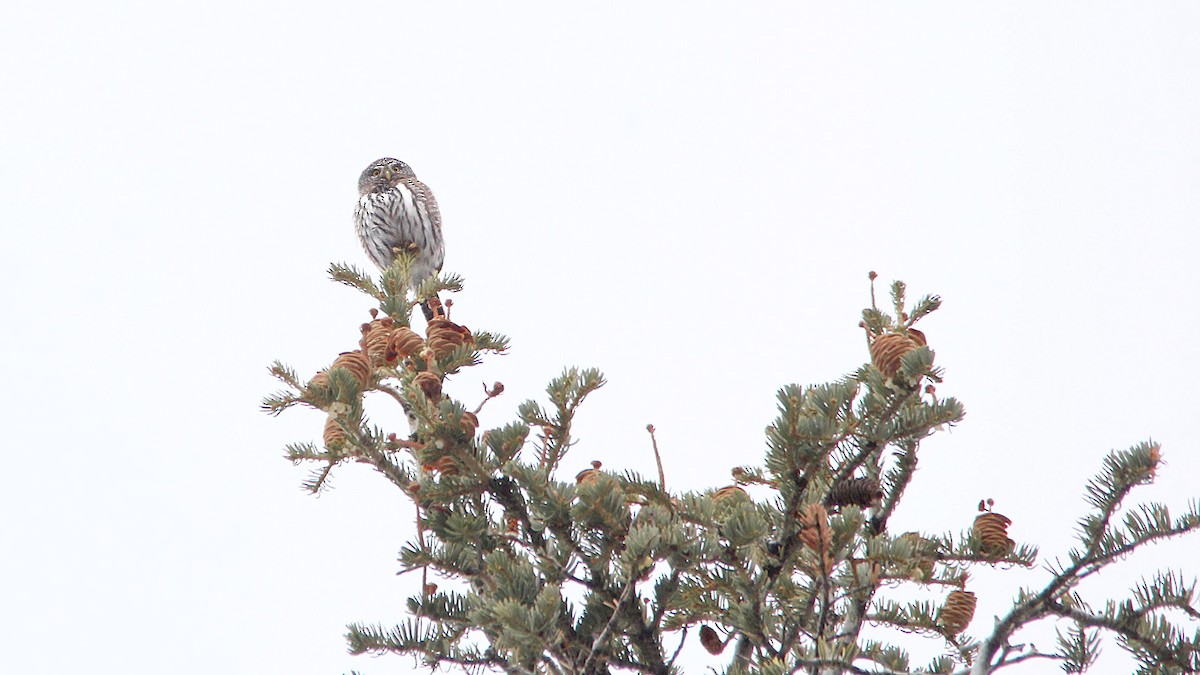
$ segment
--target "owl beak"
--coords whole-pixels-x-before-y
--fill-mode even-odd
[[[393,174],[391,168],[385,168],[382,175],[386,180],[390,181]]]

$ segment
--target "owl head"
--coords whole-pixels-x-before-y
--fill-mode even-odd
[[[361,174],[358,185],[361,195],[373,192],[383,192],[395,186],[404,178],[415,178],[415,173],[406,163],[392,158],[382,158],[371,163]]]

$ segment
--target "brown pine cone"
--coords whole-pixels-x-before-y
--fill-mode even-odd
[[[323,437],[325,446],[331,450],[335,450],[345,445],[346,439],[345,433],[335,416],[329,415],[324,426]]]
[[[473,437],[479,425],[478,417],[473,412],[464,412],[460,419],[460,424],[463,432],[466,436]]]
[[[440,400],[442,392],[442,383],[440,378],[427,370],[416,375],[413,381],[424,393],[427,398],[432,401]]]
[[[963,632],[972,620],[976,607],[977,599],[974,593],[963,590],[956,590],[950,592],[944,604],[939,611],[937,617],[937,622],[947,635],[957,635]]]
[[[474,338],[468,329],[443,318],[435,318],[428,322],[426,333],[428,344],[436,356],[441,357],[448,355],[461,345],[472,343]]]
[[[713,499],[719,503],[724,502],[733,503],[750,500],[748,493],[742,488],[736,485],[731,485],[718,489],[713,494]]]
[[[408,327],[399,327],[392,330],[386,350],[385,357],[388,361],[393,361],[397,358],[405,358],[420,354],[425,345],[425,341],[417,334]]]
[[[328,376],[327,371],[322,370],[314,374],[307,384],[305,389],[310,389],[316,387],[324,387],[328,385]]]
[[[452,476],[457,475],[461,472],[458,461],[454,457],[447,455],[439,458],[422,467],[428,471],[433,471],[445,476]]]
[[[352,352],[344,352],[340,354],[330,367],[331,370],[341,367],[346,369],[357,379],[364,388],[370,385],[372,369],[367,357],[360,351],[354,351]]]
[[[826,507],[856,506],[862,508],[866,508],[880,505],[883,495],[878,482],[870,478],[857,478],[845,479],[833,485],[825,501]]]
[[[811,504],[799,514],[799,523],[800,527],[798,538],[802,544],[821,557],[824,572],[829,573],[833,570],[832,542],[832,532],[829,527],[827,510],[820,504]]]
[[[890,378],[896,374],[900,368],[902,356],[910,351],[926,344],[924,333],[909,328],[906,333],[888,333],[875,337],[870,344],[871,361],[881,373]]]
[[[363,352],[367,354],[372,365],[377,367],[385,364],[388,346],[394,327],[394,320],[389,317],[385,317],[361,325],[362,337],[359,344]]]
[[[815,551],[828,551],[831,546],[832,535],[828,523],[828,515],[825,509],[819,504],[812,504],[805,508],[800,514],[799,522],[801,526],[799,538],[804,545]]]
[[[1007,527],[1013,522],[1008,518],[998,513],[986,512],[976,516],[973,526],[973,530],[980,540],[981,551],[989,557],[999,559],[1008,554],[1016,543],[1007,536]]]
[[[699,638],[702,645],[711,655],[719,655],[723,650],[725,646],[716,631],[707,625],[702,625],[699,634]]]
[[[583,470],[576,475],[576,479],[577,483],[581,483],[585,481],[594,479],[600,475],[600,468],[602,464],[600,461],[594,460],[591,462],[592,468]]]

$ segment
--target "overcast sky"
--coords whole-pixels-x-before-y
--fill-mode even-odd
[[[274,419],[257,411],[262,396],[278,388],[265,369],[277,357],[310,374],[356,343],[369,299],[326,280],[330,261],[369,265],[350,224],[358,173],[378,156],[403,158],[435,192],[444,214],[448,270],[467,278],[452,315],[460,323],[510,335],[512,351],[454,379],[449,391],[474,403],[485,380],[508,387],[482,414],[484,427],[502,425],[566,365],[598,366],[610,382],[583,407],[567,472],[600,458],[607,468],[654,472],[645,424],[656,424],[670,487],[695,490],[730,483],[729,467],[761,458],[778,387],[835,380],[868,357],[858,323],[870,270],[944,298],[944,308],[921,324],[947,375],[938,392],[966,403],[966,421],[923,446],[919,474],[892,523],[895,530],[963,531],[984,496],[1014,520],[1010,535],[1042,546],[1043,561],[1067,552],[1087,481],[1107,451],[1151,438],[1163,443],[1167,466],[1158,485],[1139,494],[1180,508],[1196,496],[1199,351],[1194,266],[1200,242],[1200,7],[1192,3],[756,3],[688,3],[390,3],[307,6],[302,3],[21,3],[7,9],[0,31],[0,213],[6,385],[0,388],[6,475],[0,497],[0,671],[16,673],[410,673],[409,658],[348,657],[342,635],[347,622],[397,622],[418,580],[394,575],[398,548],[413,532],[410,506],[384,479],[359,466],[339,471],[333,492],[314,499],[297,488],[307,472],[280,459],[284,443],[318,438],[323,415],[299,410]],[[972,583],[980,604],[970,633],[983,634],[1020,585],[1044,582],[1046,574],[981,570]],[[1101,601],[1159,562],[1196,569],[1196,538],[1139,557],[1089,589]],[[373,407],[376,423],[401,424],[387,406]],[[719,664],[697,651],[689,670]]]

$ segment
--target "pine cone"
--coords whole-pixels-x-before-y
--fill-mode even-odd
[[[707,625],[702,625],[700,629],[699,636],[700,641],[704,648],[713,656],[721,654],[725,646],[715,630]]]
[[[928,558],[922,549],[929,545],[930,540],[926,539],[916,532],[906,532],[899,538],[911,541],[915,549],[915,555],[918,561],[913,569],[912,580],[920,582],[926,582],[933,578],[934,564],[932,559]]]
[[[981,551],[990,558],[999,559],[1008,554],[1016,543],[1007,536],[1007,527],[1013,522],[1008,518],[998,513],[986,512],[976,516],[973,526],[973,531],[979,539]]]
[[[422,467],[428,471],[434,471],[444,476],[452,476],[460,474],[460,467],[458,462],[454,457],[447,455],[439,458]]]
[[[975,611],[977,599],[974,593],[963,590],[957,590],[950,592],[944,604],[937,614],[937,622],[947,635],[957,635],[963,632],[972,620]]]
[[[328,373],[324,369],[314,374],[307,384],[305,389],[310,389],[316,387],[324,387],[328,386]]]
[[[346,436],[344,431],[334,415],[329,415],[324,426],[323,437],[325,446],[331,450],[335,450],[345,445],[346,441]]]
[[[469,437],[474,437],[476,429],[478,428],[479,422],[478,418],[473,412],[464,412],[460,419],[460,423],[463,433]]]
[[[730,503],[750,500],[748,493],[740,487],[735,485],[731,485],[716,490],[713,494],[713,499],[719,503],[726,502]]]
[[[361,325],[362,337],[360,341],[360,346],[369,359],[372,365],[376,367],[383,365],[386,361],[386,356],[388,352],[388,346],[394,327],[394,320],[389,317],[385,317]]]
[[[926,344],[924,334],[909,328],[907,333],[888,333],[875,337],[870,344],[871,359],[876,368],[887,377],[893,377],[898,371],[904,354]]]
[[[428,371],[424,371],[416,375],[413,380],[416,385],[419,386],[429,400],[434,401],[440,400],[442,392],[442,382],[438,376]]]
[[[444,318],[435,318],[428,322],[426,333],[429,346],[436,356],[443,357],[452,353],[460,345],[473,342],[473,337],[471,333],[466,327],[460,326]]]
[[[799,521],[800,529],[798,537],[802,544],[821,557],[821,563],[824,573],[828,574],[833,571],[832,536],[828,521],[828,515],[824,507],[819,504],[812,504],[805,508],[799,515]]]
[[[832,543],[832,535],[828,523],[828,515],[824,507],[818,504],[811,504],[800,513],[799,521],[801,528],[798,537],[804,545],[815,551],[829,551]]]
[[[361,351],[354,351],[352,352],[344,352],[340,354],[330,367],[331,370],[341,367],[346,369],[359,381],[362,387],[366,388],[370,384],[372,372],[370,364],[367,359]]]
[[[419,354],[425,345],[425,341],[417,334],[408,327],[397,327],[391,333],[385,355],[388,361],[394,361],[397,357],[406,358]]]
[[[577,484],[585,481],[594,479],[600,475],[600,468],[603,464],[599,461],[594,460],[591,462],[592,468],[583,470],[576,475],[576,480]]]
[[[883,495],[878,482],[872,478],[860,478],[844,479],[833,485],[825,501],[826,507],[856,506],[862,508],[866,508],[880,505]]]

